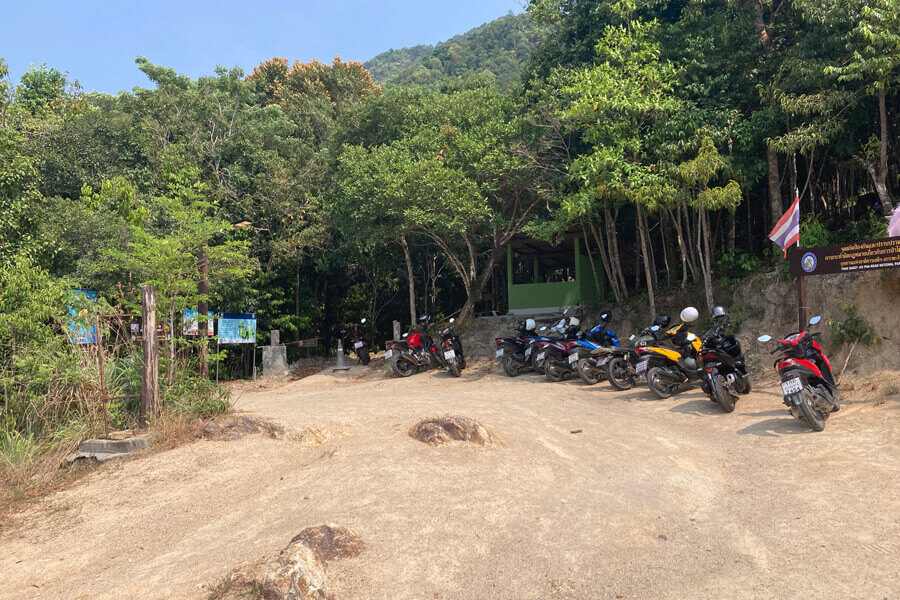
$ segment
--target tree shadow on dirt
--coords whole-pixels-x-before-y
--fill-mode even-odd
[[[784,418],[773,418],[758,422],[741,429],[737,433],[741,435],[751,434],[763,437],[778,437],[782,435],[788,435],[812,433],[812,430],[804,424],[790,416],[790,414],[786,414]]]

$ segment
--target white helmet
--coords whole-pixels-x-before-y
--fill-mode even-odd
[[[698,310],[694,307],[689,306],[682,311],[680,315],[682,322],[686,323],[690,323],[695,321],[699,318],[699,314]]]
[[[578,318],[572,317],[569,321],[569,325],[572,326],[580,326],[580,321]]]
[[[526,331],[532,331],[534,330],[536,326],[536,321],[532,318],[528,318],[530,319],[526,319],[525,326]]]

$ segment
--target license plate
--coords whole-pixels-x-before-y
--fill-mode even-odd
[[[505,351],[501,348],[496,351],[496,353],[495,353],[497,358],[501,358],[503,356],[504,352]]]
[[[801,392],[803,388],[803,384],[801,379],[797,378],[793,378],[785,381],[781,384],[784,395],[790,395],[795,394]]]
[[[545,352],[541,352],[536,355],[536,359],[539,361],[543,361],[545,358],[546,354]]]
[[[444,357],[447,361],[448,360],[455,358],[455,351],[451,349],[444,352]]]
[[[636,364],[636,372],[639,376],[643,376],[646,372],[648,370],[648,366],[649,360],[646,359]]]
[[[533,348],[532,347],[528,347],[525,352],[525,356],[526,358],[530,356],[531,353]]]
[[[358,341],[354,343],[354,348],[358,349],[363,347],[363,343],[362,341]]]
[[[573,364],[577,363],[578,359],[578,355],[577,353],[573,353],[568,356],[568,363]]]
[[[386,350],[384,354],[384,358],[387,359],[389,359],[392,355],[392,350]]]

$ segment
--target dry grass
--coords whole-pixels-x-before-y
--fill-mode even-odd
[[[410,430],[409,435],[415,439],[431,445],[440,445],[455,441],[463,441],[475,443],[483,446],[501,443],[499,437],[490,429],[484,426],[477,421],[467,417],[444,416],[437,418],[426,419],[419,422]]]

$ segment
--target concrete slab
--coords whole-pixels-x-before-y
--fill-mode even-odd
[[[149,436],[136,436],[125,439],[98,439],[86,440],[81,443],[79,451],[67,457],[67,462],[72,463],[79,459],[95,459],[101,462],[146,451],[150,449],[151,441]]]

